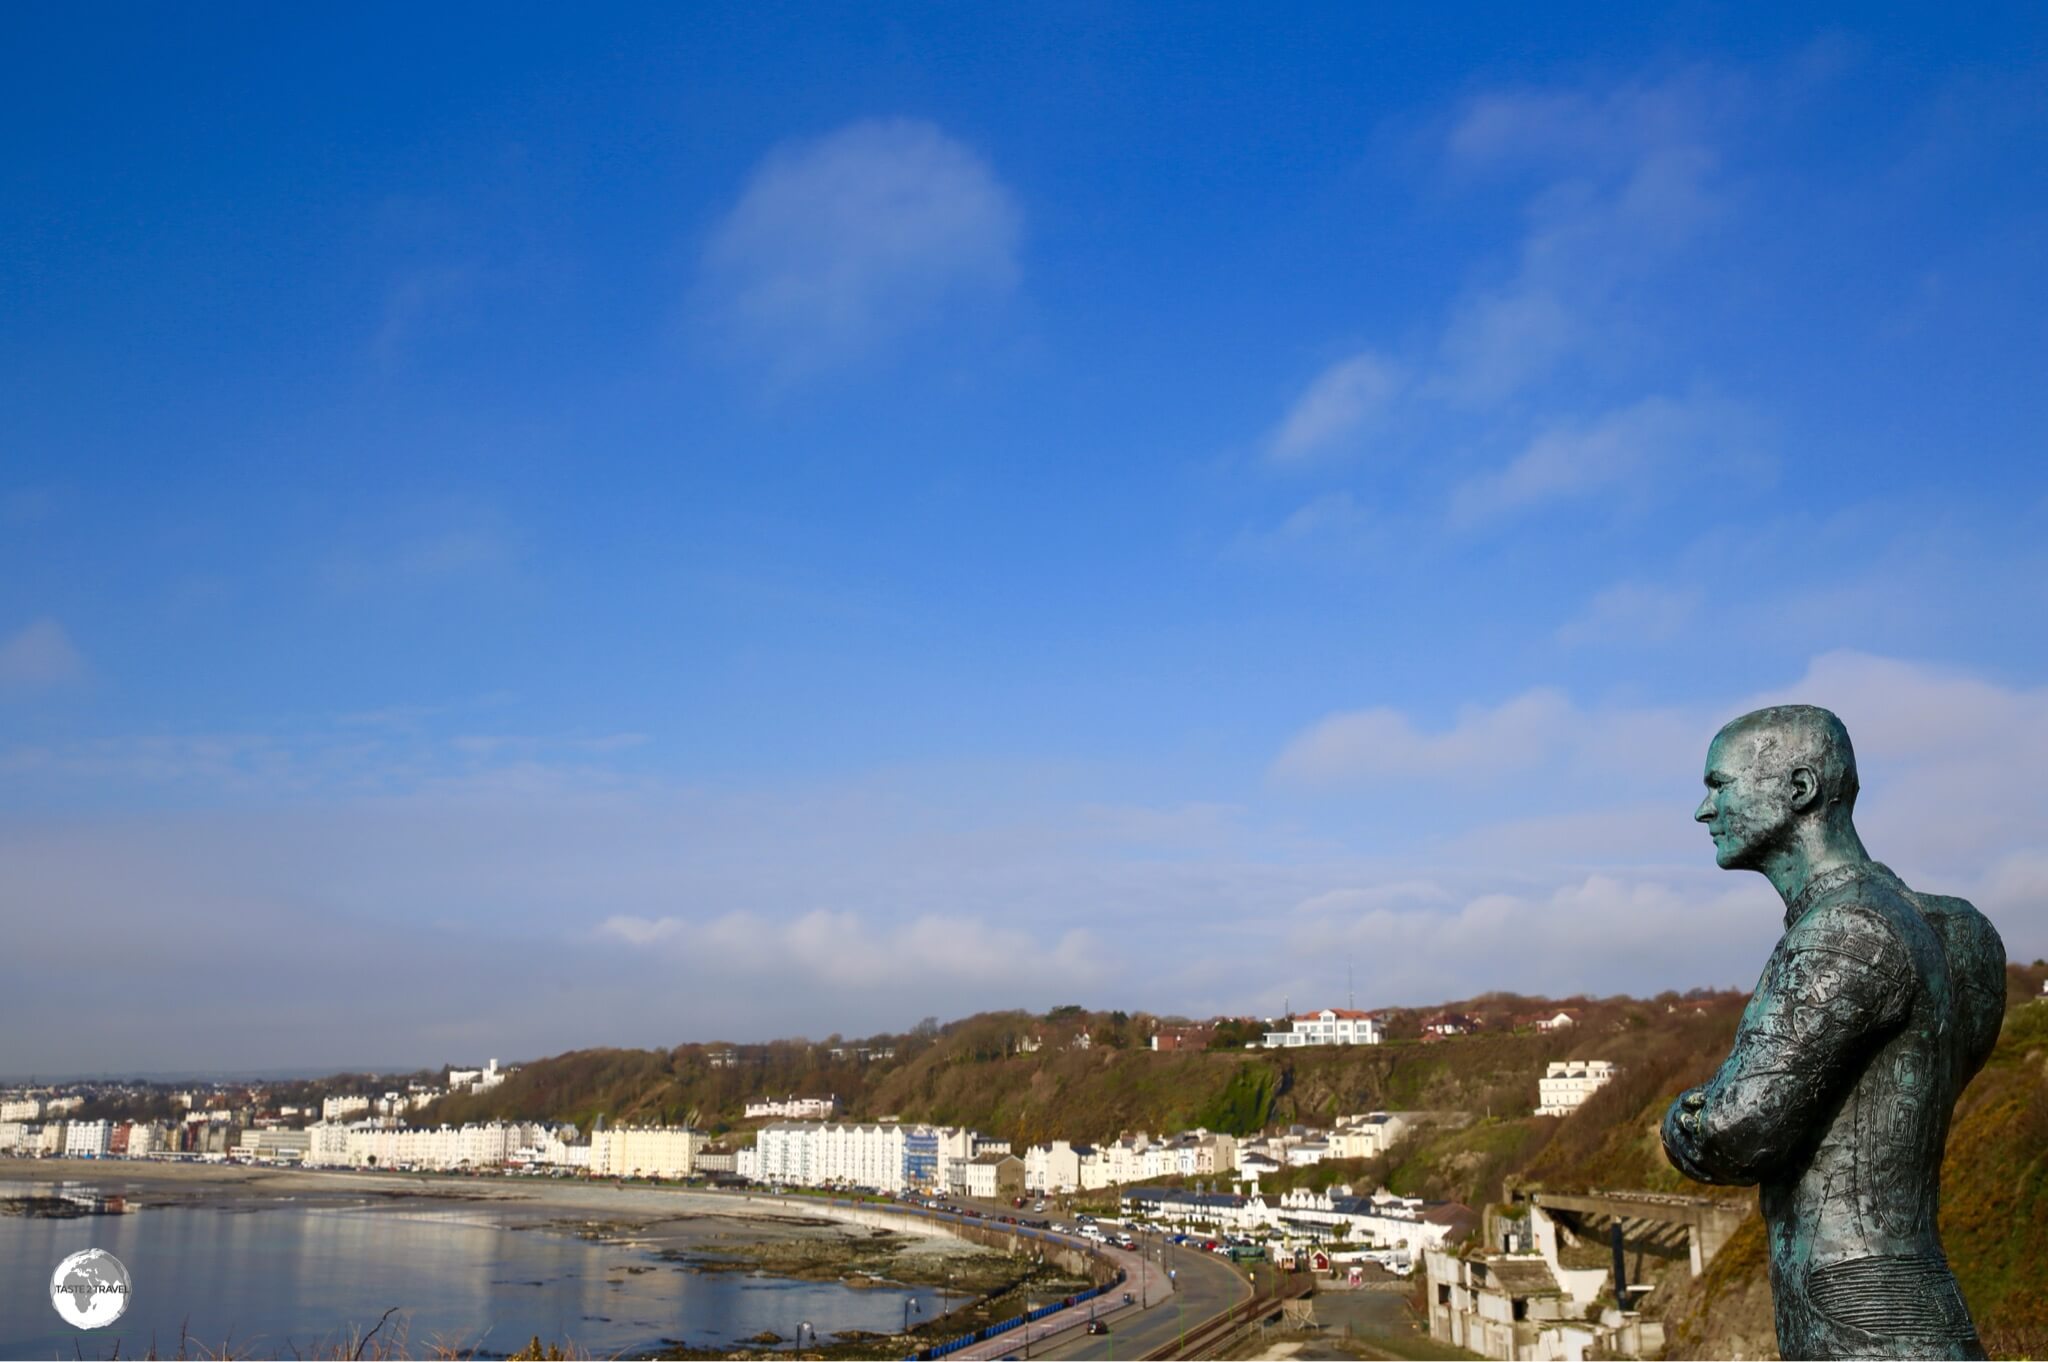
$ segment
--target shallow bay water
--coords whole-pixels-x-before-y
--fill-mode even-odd
[[[900,1327],[911,1290],[775,1278],[740,1272],[697,1272],[640,1248],[595,1242],[545,1228],[513,1229],[461,1203],[353,1206],[275,1200],[262,1204],[130,1206],[126,1213],[74,1216],[0,1215],[0,1357],[46,1357],[175,1356],[186,1337],[188,1355],[286,1356],[327,1352],[374,1327],[387,1308],[398,1306],[379,1339],[401,1332],[408,1354],[425,1355],[439,1345],[480,1356],[504,1356],[535,1336],[598,1356],[645,1354],[672,1340],[715,1348],[770,1332],[792,1342],[805,1322],[823,1339],[848,1331],[891,1332]],[[113,1327],[89,1332],[71,1328],[49,1304],[49,1274],[66,1255],[95,1246],[121,1259],[132,1281],[128,1310]],[[105,1189],[89,1183],[0,1182],[0,1199],[60,1196],[87,1205]]]

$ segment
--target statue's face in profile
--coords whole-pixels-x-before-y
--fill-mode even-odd
[[[1783,841],[1794,815],[1784,774],[1761,753],[1756,733],[1739,730],[1718,735],[1710,746],[1705,769],[1706,796],[1695,811],[1695,819],[1705,824],[1715,844],[1717,864],[1724,869],[1759,869],[1766,854]]]

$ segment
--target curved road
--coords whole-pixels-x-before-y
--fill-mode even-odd
[[[1163,1294],[1155,1289],[1141,1297],[1141,1303],[1123,1307],[1107,1316],[1111,1332],[1106,1335],[1069,1334],[1049,1343],[1042,1353],[1034,1343],[1033,1355],[1057,1359],[1132,1359],[1173,1344],[1187,1332],[1250,1296],[1250,1288],[1242,1271],[1223,1258],[1197,1249],[1165,1244],[1164,1237],[1143,1232],[1137,1254],[1111,1249],[1111,1254],[1138,1280],[1132,1260],[1142,1256],[1151,1282],[1173,1288]]]

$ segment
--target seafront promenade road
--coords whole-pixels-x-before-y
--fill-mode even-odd
[[[1200,1324],[1249,1297],[1251,1289],[1242,1273],[1226,1260],[1201,1251],[1166,1244],[1163,1239],[1148,1234],[1135,1252],[1109,1247],[1103,1256],[1123,1268],[1128,1277],[1123,1286],[1093,1301],[1077,1305],[951,1355],[976,1362],[1004,1358],[1097,1359],[1136,1358],[1170,1345]],[[1109,1333],[1097,1335],[1086,1332],[1092,1318],[1106,1322]],[[1124,1291],[1133,1297],[1129,1305],[1120,1302]]]
[[[1166,1244],[1162,1235],[1142,1234],[1136,1255],[1112,1250],[1129,1272],[1128,1257],[1142,1257],[1153,1276],[1149,1280],[1172,1289],[1139,1296],[1140,1303],[1110,1314],[1108,1335],[1089,1335],[1079,1328],[1033,1345],[1031,1356],[1055,1359],[1136,1359],[1175,1343],[1202,1323],[1249,1298],[1251,1289],[1242,1270],[1225,1259],[1199,1249]],[[1008,1352],[983,1356],[1010,1356]]]
[[[1091,1249],[1126,1272],[1126,1281],[1103,1295],[949,1354],[947,1358],[979,1362],[1008,1358],[1100,1359],[1135,1358],[1175,1343],[1203,1323],[1251,1296],[1251,1288],[1241,1269],[1212,1253],[1169,1243],[1163,1234],[1136,1231],[1138,1246],[1132,1250],[1094,1244],[1078,1236],[1019,1228],[1019,1233]],[[966,1217],[956,1212],[903,1208],[912,1216],[940,1223],[953,1222],[1007,1230],[998,1217],[1009,1212],[1007,1207],[956,1196],[951,1204],[977,1213]],[[1097,1318],[1109,1326],[1106,1334],[1088,1334],[1087,1325]]]

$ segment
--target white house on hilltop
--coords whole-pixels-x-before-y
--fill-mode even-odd
[[[1621,1070],[1610,1061],[1567,1061],[1548,1063],[1546,1075],[1539,1081],[1540,1103],[1534,1114],[1540,1116],[1567,1116],[1578,1109],[1591,1094],[1607,1084]]]
[[[1348,1009],[1325,1008],[1318,1012],[1306,1013],[1290,1018],[1291,1028],[1287,1030],[1266,1032],[1263,1043],[1265,1048],[1286,1048],[1315,1045],[1381,1044],[1385,1038],[1385,1026],[1370,1013]]]

